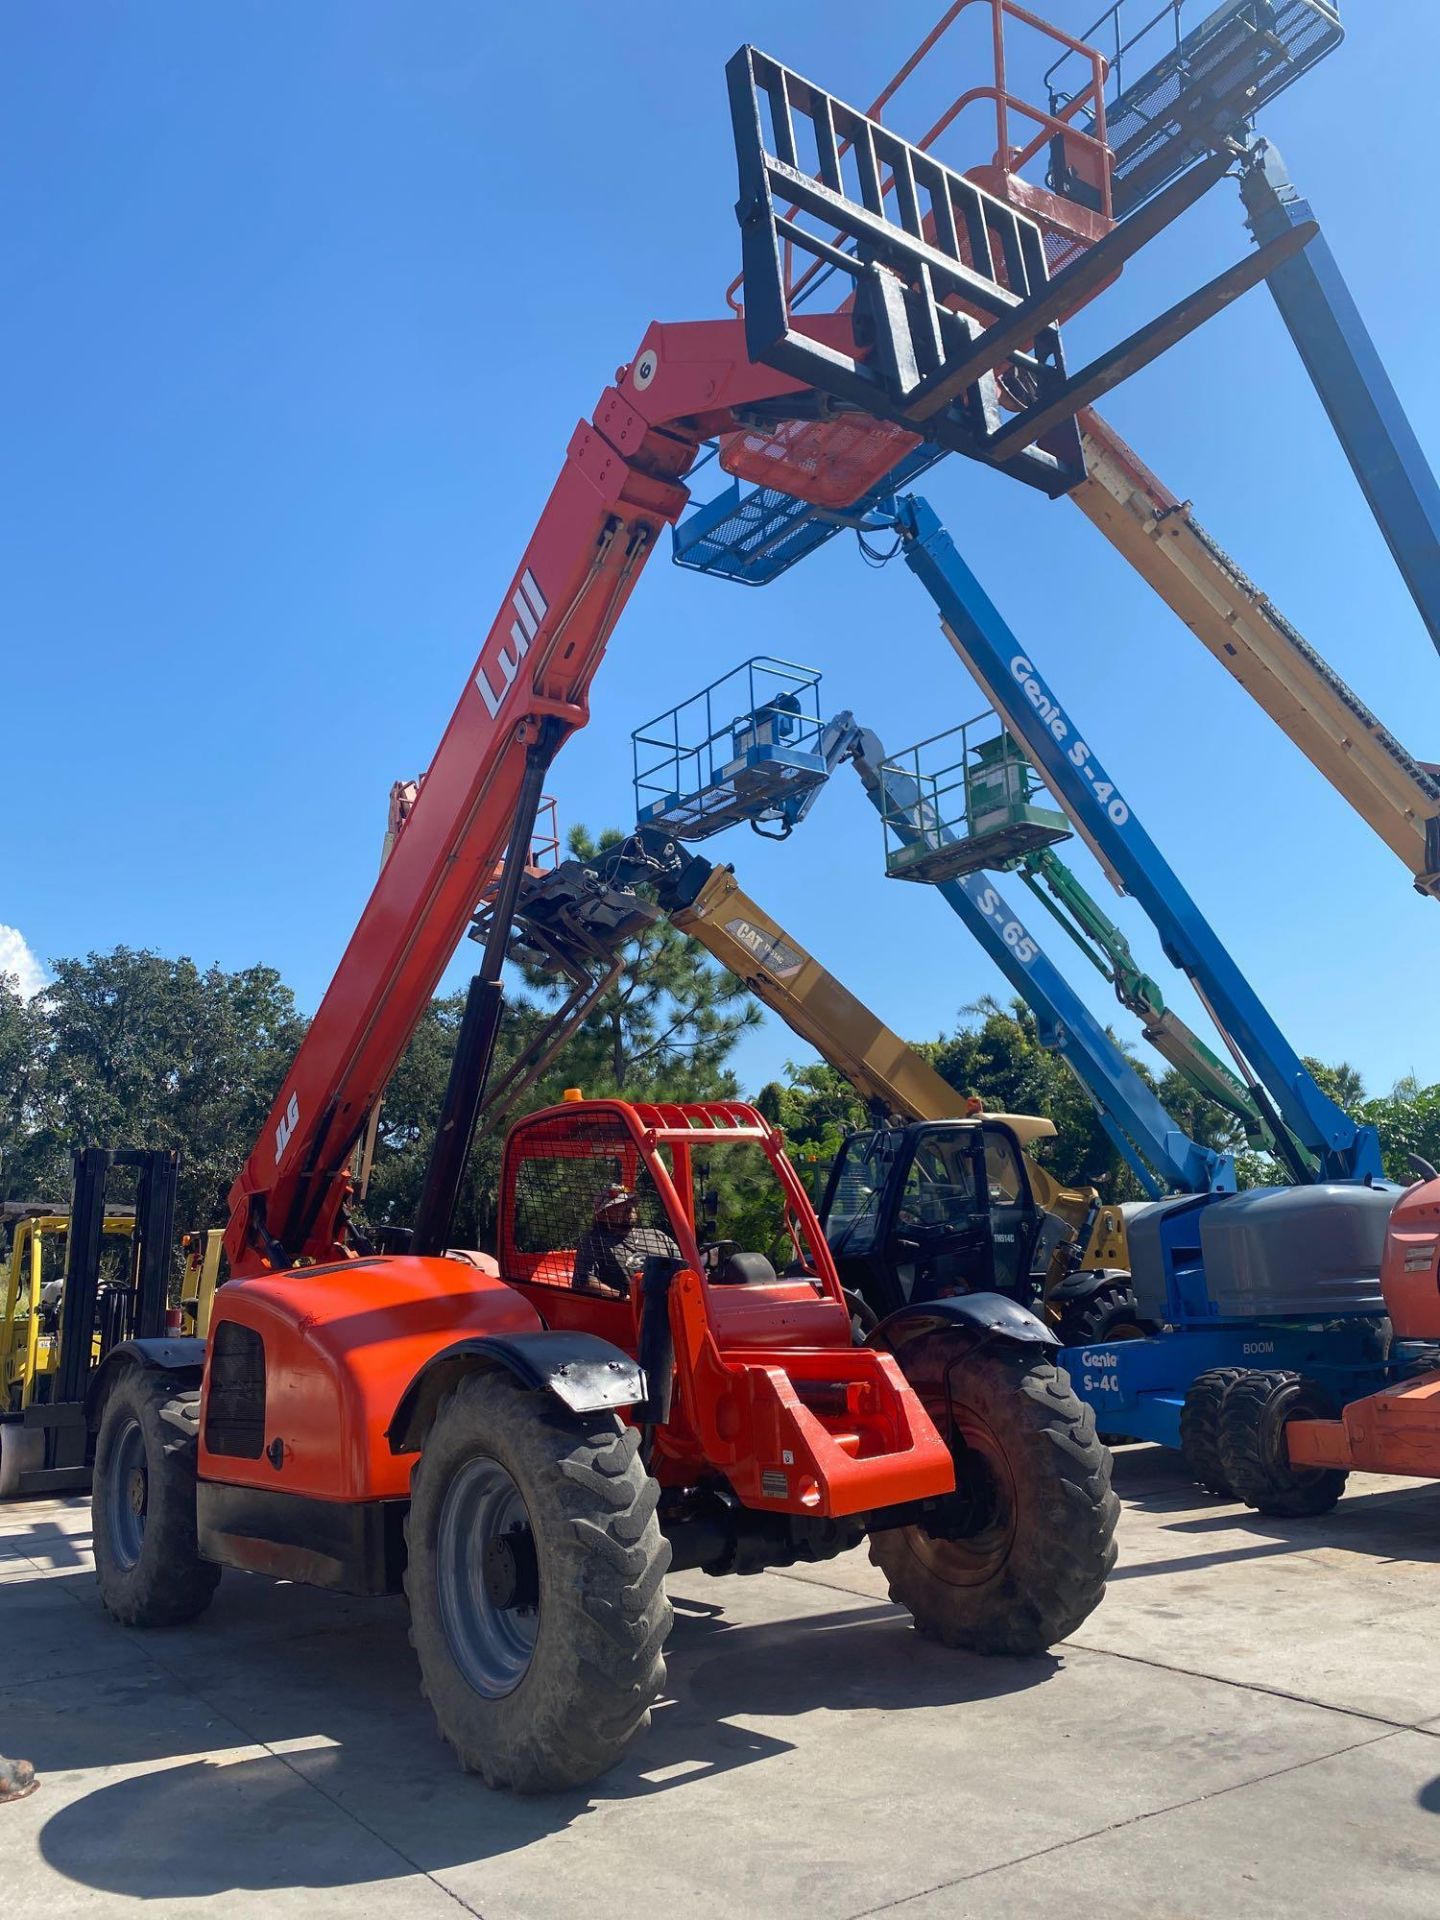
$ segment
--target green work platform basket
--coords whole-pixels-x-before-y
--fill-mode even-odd
[[[923,742],[886,762],[882,772],[887,876],[935,885],[978,871],[1003,869],[1021,857],[1071,837],[1069,821],[1057,809],[1035,804],[1036,795],[1044,792],[1018,743],[1003,728],[996,713],[988,712],[956,728]]]

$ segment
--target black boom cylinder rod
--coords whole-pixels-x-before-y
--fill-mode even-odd
[[[450,1240],[454,1214],[496,1044],[503,1005],[501,977],[520,884],[525,872],[544,780],[563,732],[558,721],[543,720],[536,739],[527,749],[525,770],[479,970],[471,982],[413,1230],[410,1250],[421,1255],[442,1254]]]

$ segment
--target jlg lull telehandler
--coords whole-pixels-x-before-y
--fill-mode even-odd
[[[748,47],[728,73],[740,169],[745,312],[717,322],[654,325],[570,442],[563,470],[488,631],[448,729],[231,1198],[230,1281],[217,1292],[208,1342],[129,1340],[107,1355],[93,1380],[95,1553],[102,1599],[120,1620],[157,1627],[201,1612],[225,1564],[360,1593],[407,1589],[422,1677],[445,1736],[490,1783],[537,1789],[583,1783],[612,1763],[646,1722],[663,1677],[668,1564],[739,1570],[838,1550],[861,1533],[920,1626],[956,1646],[1035,1652],[1074,1629],[1099,1599],[1113,1552],[1108,1458],[1053,1357],[1054,1335],[1017,1303],[982,1292],[901,1308],[857,1347],[829,1251],[777,1138],[750,1108],[577,1102],[519,1122],[505,1148],[499,1253],[488,1261],[448,1257],[455,1200],[494,1048],[504,953],[547,766],[588,714],[588,688],[642,566],[688,502],[684,479],[709,441],[795,423],[825,469],[815,484],[853,499],[865,481],[840,469],[860,441],[888,465],[896,424],[1055,496],[1085,474],[1073,414],[1263,276],[1279,254],[1264,248],[1087,368],[1066,370],[1058,323],[1224,171],[1208,162],[1052,279],[1032,193],[1021,210]],[[408,1251],[377,1251],[349,1216],[352,1159],[371,1112],[502,858],[492,933],[471,991]],[[797,245],[839,275],[839,307],[795,312],[784,268]],[[836,141],[860,154],[863,205],[847,196]]]

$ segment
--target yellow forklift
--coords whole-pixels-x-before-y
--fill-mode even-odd
[[[171,1244],[178,1157],[172,1152],[88,1149],[75,1155],[75,1189],[69,1208],[46,1202],[0,1202],[0,1228],[8,1235],[0,1310],[0,1501],[22,1494],[81,1489],[88,1484],[88,1463],[74,1454],[76,1408],[83,1414],[85,1388],[94,1369],[117,1340],[134,1336],[206,1335],[220,1268],[223,1234],[219,1228],[184,1234],[180,1241],[182,1275],[175,1305],[171,1305]],[[133,1177],[135,1193],[122,1204],[109,1204],[106,1187],[117,1170],[121,1181]]]

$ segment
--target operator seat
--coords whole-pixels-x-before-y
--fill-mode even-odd
[[[776,1284],[779,1277],[771,1261],[762,1253],[741,1251],[737,1248],[727,1254],[711,1277],[712,1285]]]

